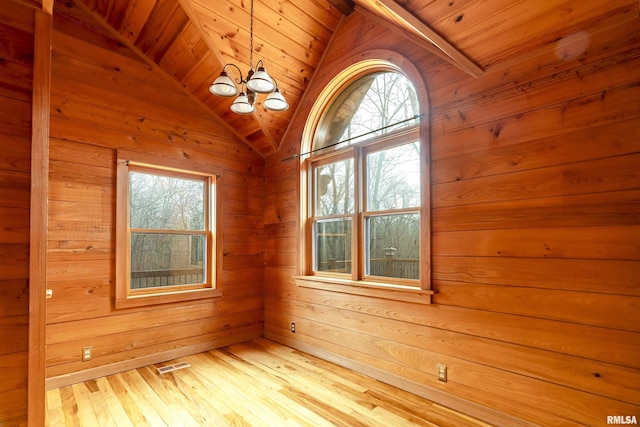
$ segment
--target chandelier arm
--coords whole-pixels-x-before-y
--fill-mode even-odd
[[[239,78],[235,78],[233,79],[235,83],[239,85],[244,85],[245,81],[242,76],[242,72],[238,66],[232,63],[229,63],[223,66],[223,72],[227,72],[227,67],[234,67],[240,77]]]
[[[230,107],[232,111],[239,114],[252,114],[255,110],[256,99],[258,94],[269,94],[264,102],[265,109],[275,111],[285,111],[289,106],[279,90],[277,81],[270,76],[266,71],[264,66],[264,62],[261,58],[256,65],[254,70],[253,57],[254,0],[250,0],[250,68],[245,78],[241,70],[235,63],[228,63],[223,66],[223,70],[221,74],[214,82],[209,89],[213,94],[224,97],[238,96]],[[233,79],[226,70],[230,67],[235,69],[239,77]],[[238,95],[238,90],[236,85],[240,85],[240,94]]]

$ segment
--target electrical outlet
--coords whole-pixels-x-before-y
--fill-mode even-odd
[[[444,382],[448,381],[447,380],[447,366],[443,364],[437,364],[437,368],[438,380]]]
[[[82,361],[87,361],[91,360],[92,356],[92,346],[87,346],[82,348]]]
[[[294,333],[296,332],[295,327],[295,322],[292,322],[291,325],[291,332]]]

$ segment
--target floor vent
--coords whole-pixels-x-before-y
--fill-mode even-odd
[[[170,372],[189,367],[191,366],[189,363],[185,362],[180,362],[178,363],[157,368],[157,372],[160,374],[164,374]]]

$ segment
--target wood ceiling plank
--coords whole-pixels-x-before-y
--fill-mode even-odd
[[[277,48],[271,45],[262,45],[254,39],[254,67],[259,59],[263,59],[268,72],[277,80],[283,91],[292,86],[302,90],[315,71],[315,67],[299,60],[282,49]],[[219,57],[222,64],[235,63],[245,74],[249,69],[249,34],[245,33],[247,37],[240,37],[237,31],[243,32],[237,28],[219,24],[214,30],[215,21],[207,16],[201,16],[203,37],[208,40],[209,47],[213,42],[220,51]],[[234,70],[234,76],[238,73]]]
[[[311,27],[304,31],[280,12],[256,4],[254,15],[254,64],[261,57],[269,58],[271,62],[276,62],[272,59],[277,57],[279,61],[294,61],[314,67],[318,64],[325,46],[313,35],[316,31],[316,27],[322,27],[314,20],[308,23]],[[226,0],[212,0],[205,3],[199,0],[195,0],[193,4],[195,10],[200,14],[199,19],[200,23],[207,26],[210,34],[214,37],[227,40],[237,56],[245,46],[248,52],[250,37],[250,15],[249,6],[245,4],[245,8],[232,6],[227,6]],[[237,58],[248,64],[248,57]],[[223,52],[229,53],[230,49],[224,49]]]
[[[43,10],[47,11],[45,9],[50,2],[52,7],[52,0],[7,0],[13,3],[20,4],[28,7]]]
[[[128,4],[122,23],[118,29],[124,38],[130,42],[135,42],[156,4],[157,0],[131,0]]]
[[[179,37],[183,30],[190,22],[188,17],[180,5],[177,0],[164,0],[157,3],[153,9],[136,42],[136,45],[151,58],[158,63],[173,43]]]
[[[576,1],[565,3],[558,7],[549,9],[537,9],[534,15],[524,20],[522,16],[510,22],[505,20],[495,22],[491,30],[479,31],[467,35],[458,41],[460,47],[476,57],[481,57],[483,65],[490,66],[544,47],[549,44],[554,45],[559,39],[580,31],[591,32],[593,27],[604,25],[611,26],[609,23],[616,25],[624,21],[637,18],[637,11],[635,0],[612,0],[605,3]]]
[[[347,16],[351,14],[354,10],[354,5],[353,1],[349,0],[329,0],[330,3],[340,11],[343,15]]]
[[[379,2],[385,8],[378,9],[390,19],[397,23],[397,24],[414,32],[419,36],[432,43],[446,54],[452,61],[471,75],[475,77],[479,77],[483,75],[484,71],[464,53],[458,49],[447,40],[421,21],[415,16],[393,0],[379,0]]]
[[[159,65],[181,82],[194,65],[206,56],[210,55],[211,53],[206,43],[193,23],[190,20],[179,36],[174,41],[165,54],[159,61]],[[220,64],[215,64],[218,68]]]
[[[255,113],[245,117],[241,124],[244,126],[237,126],[232,123],[224,116],[219,115],[225,113],[221,110],[224,103],[212,101],[213,97],[207,89],[215,77],[209,74],[212,70],[217,74],[222,69],[222,65],[226,63],[224,56],[219,49],[219,44],[215,43],[205,32],[208,28],[206,23],[202,21],[209,18],[198,10],[199,6],[188,0],[179,0],[187,14],[196,25],[210,49],[212,53],[211,58],[220,64],[214,67],[210,67],[206,70],[197,72],[194,69],[184,78],[193,77],[200,80],[193,81],[190,85],[192,93],[205,105],[212,109],[218,115],[238,134],[242,136],[244,141],[255,149],[263,156],[277,149],[279,144],[271,136],[266,126],[262,123],[259,115]],[[260,135],[254,138],[248,138],[250,134],[247,127],[252,119],[258,127]],[[202,61],[196,65],[204,65]],[[209,78],[203,78],[206,74]],[[251,135],[256,135],[256,133],[251,133]],[[181,84],[185,85],[184,80]]]
[[[103,2],[108,1],[112,2],[111,7],[107,9],[103,12],[96,11],[99,15],[103,17],[113,28],[120,28],[125,16],[127,10],[128,4],[128,0],[93,0]],[[90,0],[88,0],[82,0],[86,2]],[[89,4],[86,5],[89,7]]]
[[[237,136],[240,140],[244,141],[247,145],[252,146],[248,139],[239,131],[210,110],[202,100],[186,89],[184,85],[177,81],[157,64],[148,57],[133,44],[123,37],[121,33],[112,27],[100,16],[88,8],[80,1],[77,4],[77,8],[80,9],[87,15],[104,27],[105,30],[112,34],[112,36],[120,40],[121,43],[136,54],[139,58],[147,63],[154,71],[158,75],[162,76],[191,99],[194,102],[202,107],[203,114],[207,111],[232,134]]]
[[[445,60],[450,64],[450,58],[433,44],[429,41],[406,29],[400,27],[389,22],[389,21],[378,14],[361,7],[356,6],[355,10],[359,13],[367,17],[390,31],[394,32],[402,37],[411,41],[425,50]]]
[[[453,43],[459,46],[460,34],[468,31],[474,27],[482,27],[484,31],[490,31],[497,20],[506,20],[510,22],[514,20],[521,19],[521,15],[532,13],[533,9],[540,9],[556,0],[551,0],[547,2],[528,2],[524,0],[514,0],[507,2],[500,2],[485,0],[464,0],[466,1],[446,2],[450,6],[447,11],[441,7],[437,8],[423,8],[413,11],[417,16]],[[501,18],[506,14],[510,18]],[[515,13],[515,18],[511,13]]]
[[[81,39],[95,45],[108,45],[110,50],[115,53],[139,62],[143,62],[141,58],[120,42],[118,38],[113,35],[114,30],[111,27],[102,25],[96,20],[87,19],[87,15],[84,11],[84,4],[82,0],[77,2],[69,1],[61,2],[57,2],[53,13],[58,13],[64,15],[65,19],[56,20],[56,28],[61,33],[67,33],[70,31],[82,31]],[[73,45],[69,45],[70,50],[76,49]],[[83,54],[78,51],[78,55]]]
[[[277,5],[269,5],[267,6],[273,8],[274,12],[286,17],[288,21],[292,23],[311,36],[316,38],[325,45],[329,43],[333,34],[334,30],[340,21],[330,14],[315,13],[315,8],[310,8],[304,3],[283,2]]]

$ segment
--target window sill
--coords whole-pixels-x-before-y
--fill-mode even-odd
[[[432,295],[436,292],[432,290],[419,289],[415,287],[390,284],[359,281],[354,281],[346,279],[314,276],[296,276],[295,281],[298,286],[308,288],[323,290],[333,292],[399,301],[420,304],[431,304]]]
[[[124,298],[116,298],[115,303],[116,309],[121,309],[148,306],[197,300],[222,296],[222,289],[204,289],[188,290],[176,292],[156,294],[139,295],[135,295]]]

